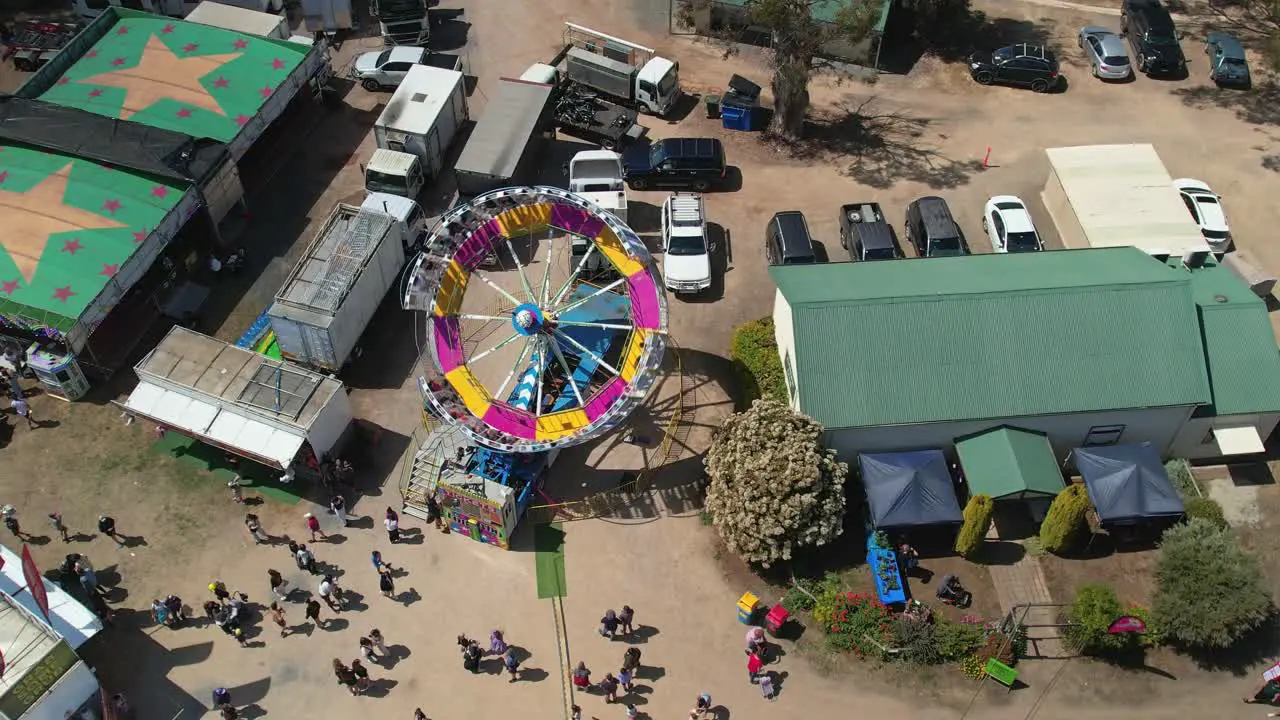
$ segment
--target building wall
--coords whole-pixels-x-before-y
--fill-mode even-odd
[[[798,390],[799,376],[796,371],[794,331],[791,308],[780,291],[775,291],[775,303],[773,315],[775,330],[775,338],[778,348],[779,357],[783,365],[784,375],[793,408],[799,409],[799,394]]]
[[[1090,247],[1088,240],[1071,204],[1068,196],[1056,171],[1051,168],[1047,182],[1041,196],[1044,203],[1057,229],[1065,247],[1079,249]]]
[[[749,25],[749,18],[744,8],[734,5],[712,2],[707,9],[694,13],[695,32],[706,35],[726,27],[736,27],[756,31],[763,37],[767,37],[767,30]],[[876,59],[878,36],[873,33],[854,45],[843,41],[829,42],[822,47],[821,55],[862,65],[872,66]]]
[[[1257,429],[1260,438],[1265,442],[1280,421],[1280,414],[1251,414],[1198,418],[1190,418],[1176,436],[1169,455],[1194,460],[1217,458],[1222,456],[1217,444],[1210,435],[1213,428],[1241,427],[1251,425]]]
[[[1122,425],[1124,429],[1116,440],[1116,444],[1151,442],[1163,456],[1168,455],[1176,437],[1189,418],[1194,407],[1188,406],[1104,412],[1014,418],[996,420],[948,422],[903,426],[835,429],[827,431],[827,445],[836,451],[843,462],[854,462],[858,453],[930,449],[941,449],[950,455],[956,438],[1004,425],[1042,432],[1048,436],[1059,460],[1064,460],[1071,449],[1083,446],[1092,429]]]

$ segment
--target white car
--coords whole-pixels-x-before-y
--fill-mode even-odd
[[[710,254],[716,248],[715,244],[708,241],[703,199],[699,193],[675,193],[668,197],[662,208],[661,222],[664,254],[663,278],[667,289],[677,293],[699,293],[712,285]]]
[[[359,81],[366,90],[376,91],[382,88],[398,86],[404,79],[413,65],[422,63],[427,52],[425,48],[409,46],[397,46],[386,50],[363,53],[355,59],[352,69],[352,76]]]
[[[1217,252],[1225,252],[1231,246],[1231,238],[1227,221],[1220,197],[1210,189],[1207,183],[1192,178],[1181,178],[1173,181],[1173,185],[1179,192],[1192,217],[1199,226],[1203,236],[1212,249]]]
[[[993,251],[997,253],[1024,252],[1034,252],[1043,250],[1043,244],[1025,203],[1017,196],[994,196],[987,201],[984,209],[983,226],[989,237]]]

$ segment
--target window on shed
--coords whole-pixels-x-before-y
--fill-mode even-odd
[[[1098,446],[1105,446],[1114,445],[1118,443],[1125,429],[1125,425],[1105,425],[1091,427],[1082,445],[1083,447]]]

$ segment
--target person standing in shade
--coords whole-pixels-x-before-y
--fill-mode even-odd
[[[285,610],[276,602],[272,602],[270,606],[270,616],[272,620],[280,629],[280,637],[284,637],[289,633],[286,623]]]
[[[53,512],[48,516],[54,529],[61,537],[63,542],[69,542],[69,532],[66,526],[63,522],[61,514],[58,512]]]
[[[628,605],[623,605],[621,611],[618,615],[620,627],[620,632],[625,635],[630,636],[634,634],[634,628],[633,624],[634,616],[634,610]]]
[[[105,596],[108,592],[100,586],[97,579],[94,570],[86,567],[80,570],[79,581],[86,592],[92,594],[96,593]]]
[[[98,528],[99,532],[116,542],[119,548],[123,548],[125,544],[123,537],[117,532],[115,520],[109,516],[102,514],[98,520]]]
[[[338,522],[341,527],[347,527],[348,523],[348,518],[345,503],[345,499],[340,495],[335,495],[330,502],[330,510],[335,516]]]
[[[317,535],[320,538],[325,538],[327,537],[321,529],[320,522],[313,514],[308,512],[304,516],[306,526],[311,536],[311,540],[313,543],[318,541]]]
[[[327,620],[320,619],[321,603],[311,598],[306,604],[305,616],[307,620],[311,621],[318,627],[327,627]]]
[[[398,543],[400,534],[398,520],[398,515],[392,508],[388,507],[386,513],[384,522],[388,536],[389,543]]]

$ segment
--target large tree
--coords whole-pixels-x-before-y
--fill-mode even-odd
[[[841,535],[845,510],[844,482],[848,471],[847,465],[836,460],[835,452],[822,448],[823,426],[771,397],[756,400],[748,410],[730,416],[721,426],[704,462],[710,478],[706,506],[714,525],[730,551],[750,562],[766,567],[792,558],[794,548],[824,545]]]
[[[1280,0],[1211,0],[1204,7],[1212,18],[1213,24],[1220,28],[1229,30],[1239,35],[1243,40],[1258,43],[1271,70],[1280,72]]]
[[[837,40],[854,46],[863,41],[874,28],[886,0],[746,0],[744,7],[749,25],[767,30],[771,36],[773,117],[770,130],[789,139],[797,139],[803,136],[805,115],[809,105],[808,85],[813,74],[831,66],[823,59],[823,47]],[[694,26],[693,17],[710,9],[713,0],[682,0],[682,22]],[[721,39],[731,41],[738,40],[731,33],[721,35]],[[830,22],[814,18],[816,13],[821,17],[832,17]]]

